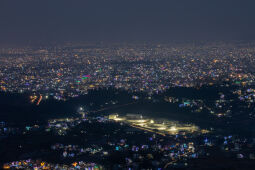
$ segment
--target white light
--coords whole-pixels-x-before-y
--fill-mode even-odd
[[[175,126],[172,126],[170,129],[170,131],[176,131],[177,130]]]

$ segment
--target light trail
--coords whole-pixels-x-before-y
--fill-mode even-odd
[[[31,96],[30,99],[31,99],[31,103],[34,103],[37,98],[37,96]]]
[[[135,125],[133,125],[131,124],[130,126],[141,130],[150,132],[158,134],[162,136],[167,136],[163,133],[157,132],[157,131],[146,128]]]
[[[165,169],[170,165],[178,161],[175,160],[173,161],[168,163],[164,166],[164,170]]]
[[[42,95],[41,94],[36,105],[39,105],[42,99]]]

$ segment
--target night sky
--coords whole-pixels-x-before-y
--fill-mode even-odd
[[[50,42],[55,41],[59,42],[70,41],[160,41],[185,40],[255,40],[255,0],[153,0],[90,0],[92,1],[84,0],[0,0],[0,43],[15,43],[36,42],[40,41],[45,42]]]

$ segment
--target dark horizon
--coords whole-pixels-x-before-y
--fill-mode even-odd
[[[22,44],[43,42],[44,43],[52,42],[81,41],[161,41],[188,40],[255,40],[255,22],[253,22],[255,15],[254,7],[255,1],[227,0],[206,1],[202,0],[188,1],[181,0],[177,1],[153,1],[149,0],[133,1],[116,1],[112,0],[104,1],[97,0],[89,1],[69,1],[65,0],[55,1],[22,1],[13,0],[9,1],[0,1],[0,18],[1,22],[0,33],[0,44]]]

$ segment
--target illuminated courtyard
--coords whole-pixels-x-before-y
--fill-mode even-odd
[[[181,133],[185,134],[188,133],[208,133],[209,131],[202,129],[201,129],[197,126],[193,124],[183,123],[181,123],[177,121],[173,121],[161,118],[156,119],[156,118],[145,117],[141,115],[137,114],[128,114],[124,116],[121,116],[117,114],[111,114],[113,115],[109,115],[109,119],[129,124],[130,126],[138,128],[147,131],[155,132],[162,135],[175,135]]]

